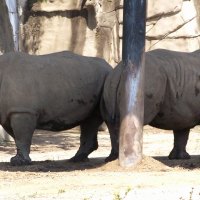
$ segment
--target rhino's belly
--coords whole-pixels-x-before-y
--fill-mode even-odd
[[[92,101],[85,99],[84,101],[80,99],[76,101],[66,101],[66,99],[60,100],[58,97],[54,102],[50,102],[46,101],[45,104],[39,105],[29,103],[25,103],[26,101],[21,102],[19,105],[7,105],[4,109],[0,114],[3,125],[4,124],[8,121],[9,117],[14,113],[22,114],[26,113],[37,116],[37,124],[36,128],[38,129],[54,131],[60,131],[69,129],[79,125],[91,115],[93,114],[93,113],[96,109],[98,105],[97,100]]]
[[[38,129],[49,130],[56,131],[60,131],[69,129],[81,124],[81,122],[88,118],[93,112],[96,108],[96,105],[91,104],[89,105],[84,105],[80,104],[74,105],[69,105],[65,104],[64,106],[58,109],[59,108],[51,108],[47,109],[41,113],[38,122]]]
[[[43,130],[56,131],[61,131],[70,129],[76,126],[80,125],[81,121],[74,121],[70,123],[69,120],[66,120],[62,118],[58,118],[56,119],[52,119],[47,121],[39,122],[37,126],[37,129]]]
[[[151,126],[162,129],[171,130],[179,130],[187,128],[191,128],[198,124],[199,124],[200,119],[196,113],[191,113],[187,115],[182,114],[184,113],[178,112],[159,112],[155,117],[150,123]]]

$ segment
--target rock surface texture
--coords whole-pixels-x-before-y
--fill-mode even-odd
[[[21,0],[24,7],[23,17],[21,32],[22,37],[21,46],[21,50],[33,54],[44,54],[57,51],[70,50],[76,53],[84,55],[97,56],[104,58],[114,66],[121,60],[121,47],[123,36],[122,30],[123,28],[123,0],[48,0],[43,2],[34,0],[30,1],[24,6],[25,0]],[[158,48],[164,48],[181,51],[191,51],[199,49],[200,43],[200,2],[196,0],[187,1],[183,0],[165,1],[167,0],[149,0],[146,35],[146,50],[150,50]]]

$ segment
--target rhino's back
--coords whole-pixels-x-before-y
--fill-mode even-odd
[[[200,105],[200,55],[199,51],[192,53],[187,53],[179,52],[164,50],[157,50],[149,53],[153,56],[160,62],[159,68],[162,68],[163,73],[166,78],[166,84],[164,97],[160,104],[159,110],[156,116],[151,120],[150,124],[156,127],[166,129],[178,129],[189,128],[194,126],[199,123],[200,119],[200,110],[198,109]],[[149,77],[149,79],[153,80],[155,86],[156,81]],[[158,82],[162,86],[162,82]],[[144,107],[149,105],[149,104]]]
[[[13,54],[9,63],[2,76],[0,96],[1,115],[6,119],[10,112],[34,112],[39,116],[40,124],[44,124],[55,120],[59,123],[68,125],[76,123],[86,118],[94,109],[98,103],[105,78],[109,72],[111,67],[104,61],[100,59],[80,56],[69,52],[62,52],[53,54],[40,56],[32,56],[25,54]]]

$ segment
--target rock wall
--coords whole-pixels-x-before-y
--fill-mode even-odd
[[[192,51],[200,48],[200,31],[199,27],[200,23],[199,18],[200,10],[200,1],[196,0],[175,0],[171,1],[159,0],[150,0],[149,3],[149,7],[147,25],[147,33],[146,37],[147,41],[146,44],[147,50],[159,48],[165,48],[174,50],[185,51]]]
[[[32,54],[44,54],[57,51],[70,50],[76,53],[91,56],[97,56],[105,58],[108,62],[113,64],[118,63],[120,59],[119,50],[119,43],[117,15],[119,5],[119,1],[115,0],[89,0],[85,1],[81,0],[50,0],[52,1],[39,2],[28,4],[27,8],[26,17],[23,28],[23,40],[21,45],[21,49]]]
[[[83,55],[103,57],[114,66],[121,60],[121,50],[123,34],[122,32],[123,26],[123,0],[49,0],[43,1],[31,0],[27,5],[22,29],[21,30],[22,35],[21,50],[33,54],[44,54],[57,51],[70,50]],[[150,50],[158,48],[164,48],[182,51],[192,51],[200,48],[200,4],[199,0],[175,0],[171,1],[161,0],[148,0],[148,13],[146,31],[146,50]]]

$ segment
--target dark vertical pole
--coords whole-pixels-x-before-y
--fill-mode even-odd
[[[122,54],[124,69],[121,77],[122,87],[123,89],[121,93],[120,106],[120,120],[121,122],[120,127],[119,150],[119,157],[120,165],[124,167],[134,166],[141,161],[142,157],[142,147],[143,139],[142,134],[143,130],[144,100],[144,61],[145,37],[146,15],[146,0],[124,0],[123,39],[123,47]]]

